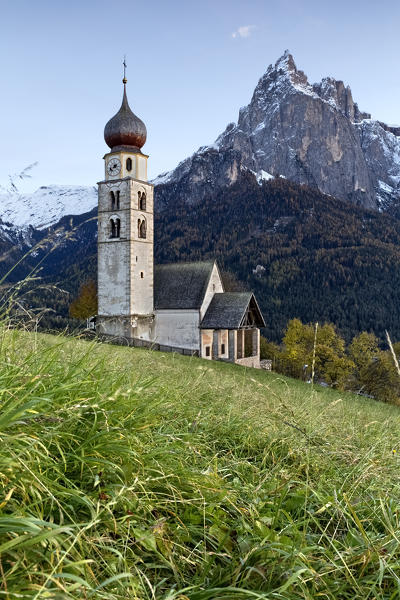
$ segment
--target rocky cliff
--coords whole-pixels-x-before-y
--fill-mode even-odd
[[[282,176],[294,182],[310,185],[327,194],[373,209],[385,209],[400,196],[400,144],[399,129],[371,119],[371,115],[359,110],[349,87],[342,82],[329,77],[316,84],[310,84],[305,74],[297,68],[291,54],[287,51],[259,80],[249,104],[240,110],[237,123],[230,123],[214,144],[200,148],[193,156],[180,163],[174,171],[160,175],[153,183],[160,185],[156,195],[161,209],[173,197],[185,198],[189,204],[198,201],[235,182],[240,171],[246,169],[256,173],[259,179],[267,179],[273,176]]]

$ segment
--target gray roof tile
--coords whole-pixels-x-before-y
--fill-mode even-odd
[[[244,325],[247,309],[249,308],[254,319],[254,327],[265,327],[265,323],[262,315],[255,298],[251,292],[224,292],[224,293],[215,293],[200,326],[203,329],[237,329]]]
[[[212,271],[215,261],[206,261],[204,262],[176,263],[156,266],[154,274],[154,303],[155,309],[200,309]]]

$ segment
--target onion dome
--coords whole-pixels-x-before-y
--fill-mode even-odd
[[[133,113],[129,106],[126,93],[126,80],[124,77],[124,92],[121,107],[117,114],[112,117],[105,126],[104,133],[104,138],[107,144],[113,151],[123,149],[140,152],[141,147],[145,144],[147,135],[146,127],[142,120]]]

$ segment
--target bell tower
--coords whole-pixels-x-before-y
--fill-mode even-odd
[[[121,108],[105,125],[104,138],[111,151],[104,155],[105,165],[105,179],[98,183],[98,315],[97,331],[102,334],[120,338],[134,338],[150,341],[154,318],[153,293],[153,185],[147,182],[147,156],[140,151],[147,137],[145,124],[130,110],[126,92],[125,62],[124,60],[123,96]]]

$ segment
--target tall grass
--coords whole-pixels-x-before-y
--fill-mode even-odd
[[[309,385],[267,373],[184,357],[12,330],[0,329],[0,598],[52,598],[203,600],[260,599],[386,599],[400,597],[399,486],[399,408]]]

